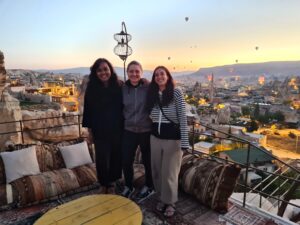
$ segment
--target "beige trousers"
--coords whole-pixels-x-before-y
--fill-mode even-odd
[[[183,153],[180,146],[180,140],[168,140],[156,138],[155,136],[151,135],[150,141],[151,143],[151,158],[152,174],[154,186],[156,191],[159,195],[162,202],[166,204],[174,204],[178,199],[178,177],[180,170],[182,158]]]

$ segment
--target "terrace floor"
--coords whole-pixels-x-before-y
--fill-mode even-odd
[[[180,192],[179,196],[179,200],[176,205],[177,211],[173,218],[167,219],[160,213],[155,210],[155,206],[158,200],[156,195],[154,195],[139,204],[143,213],[143,225],[217,225],[241,225],[239,224],[249,225],[278,224],[276,223],[268,223],[266,218],[264,218],[246,209],[229,202],[229,210],[226,214],[222,215],[201,204],[191,196]],[[98,194],[96,189],[75,194],[71,196],[67,196],[50,202],[28,207],[0,212],[0,224],[29,225],[33,224],[37,219],[50,209],[58,205],[71,201],[80,197],[92,194]]]

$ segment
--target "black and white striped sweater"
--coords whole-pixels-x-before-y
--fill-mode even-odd
[[[181,147],[182,149],[186,149],[189,147],[188,136],[187,116],[186,115],[186,104],[184,99],[183,94],[180,89],[176,88],[174,90],[174,99],[169,105],[165,106],[162,107],[164,113],[169,119],[178,124],[180,124],[181,142]],[[152,110],[150,116],[152,120],[153,123],[157,123],[159,124],[158,129],[158,133],[160,133],[160,123],[171,123],[162,113],[158,105],[155,105]]]

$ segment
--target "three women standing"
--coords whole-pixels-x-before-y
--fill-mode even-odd
[[[143,72],[141,64],[135,60],[129,63],[127,69],[128,79],[123,86],[118,79],[111,64],[105,59],[100,58],[92,65],[85,97],[83,120],[83,126],[88,128],[96,149],[96,164],[98,180],[101,185],[101,193],[115,193],[114,182],[121,177],[121,169],[123,168],[125,180],[125,187],[121,195],[129,198],[134,191],[133,184],[133,164],[137,147],[140,147],[145,168],[145,185],[137,195],[137,200],[142,199],[153,193],[153,183],[160,200],[156,208],[167,217],[173,216],[175,212],[175,206],[178,196],[178,176],[180,169],[183,151],[189,148],[187,120],[185,108],[185,103],[182,92],[176,88],[172,76],[166,67],[160,66],[154,70],[151,83],[141,77]]]
[[[122,169],[121,166],[121,139],[123,131],[123,118],[122,83],[118,78],[110,62],[103,58],[98,58],[91,67],[91,72],[89,76],[89,80],[85,94],[84,103],[84,108],[82,126],[89,128],[89,139],[93,141],[95,146],[96,160],[95,159],[98,180],[101,186],[99,192],[103,194],[107,193],[111,194],[115,193],[115,183],[121,176]]]

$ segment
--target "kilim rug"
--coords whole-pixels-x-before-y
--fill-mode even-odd
[[[49,210],[57,206],[62,204],[73,200],[84,196],[97,193],[97,189],[93,189],[88,191],[82,192],[65,197],[54,200],[50,202],[22,208],[18,208],[10,210],[0,212],[0,225],[30,225],[34,223],[37,219]]]
[[[264,225],[268,224],[285,225],[281,223],[279,223],[272,222],[256,213],[254,213],[250,211],[249,210],[237,205],[231,205],[228,212],[223,216],[222,217],[227,221],[233,224],[234,225]]]
[[[178,201],[176,204],[176,211],[175,215],[171,218],[165,218],[162,213],[158,212],[155,208],[158,202],[158,196],[154,195],[139,204],[143,212],[143,225],[160,225],[164,224],[169,225],[208,225],[206,224],[213,225],[224,225],[227,223],[219,221],[219,214],[211,210],[207,207],[202,205],[191,196],[180,192]]]
[[[143,225],[208,225],[224,225],[226,222],[218,222],[219,214],[200,204],[190,196],[184,193],[180,193],[178,203],[177,201],[176,208],[177,211],[173,218],[167,219],[165,218],[162,213],[157,212],[155,209],[158,199],[155,194],[150,197],[139,204],[143,213]],[[62,204],[87,195],[93,194],[97,194],[98,189],[95,189],[79,193],[46,203],[41,204],[33,206],[23,208],[0,212],[0,225],[31,225],[41,216],[49,210],[57,206]]]

